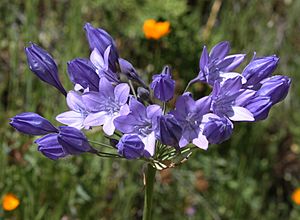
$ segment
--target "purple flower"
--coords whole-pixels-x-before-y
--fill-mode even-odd
[[[209,143],[214,144],[218,144],[229,139],[232,133],[233,129],[233,124],[228,118],[224,117],[219,117],[216,115],[212,114],[208,114],[204,116],[204,121],[205,125],[204,126],[203,133],[206,137]]]
[[[111,50],[111,46],[108,46],[104,52],[103,56],[96,47],[92,52],[90,56],[90,59],[93,64],[96,67],[96,71],[100,78],[104,77],[111,82],[116,83],[120,82],[119,81],[119,78],[115,71],[114,71],[109,68],[109,57]]]
[[[87,152],[95,153],[96,151],[90,145],[84,134],[79,130],[73,127],[65,126],[60,126],[59,129],[58,140],[59,144],[63,147],[64,152],[71,155],[77,155],[82,153]]]
[[[27,58],[27,60],[30,70],[43,81],[57,88],[62,94],[66,95],[67,93],[63,87],[59,79],[57,66],[50,54],[49,54],[44,50],[32,42],[29,47],[25,47],[25,51]]]
[[[142,157],[144,154],[144,150],[145,146],[144,144],[138,135],[134,134],[126,134],[124,135],[123,135],[119,142],[116,146],[118,147],[118,153],[128,159],[136,159]]]
[[[55,160],[65,157],[68,155],[64,150],[60,143],[58,141],[58,134],[48,134],[36,140],[35,142],[38,146],[38,151],[39,151],[44,155],[50,159]]]
[[[208,145],[207,139],[205,137],[202,133],[201,125],[202,123],[203,115],[209,112],[210,104],[211,104],[210,97],[203,97],[202,99],[195,101],[188,92],[177,98],[175,109],[169,113],[173,115],[179,124],[182,129],[182,135],[179,141],[179,147],[184,147],[192,141],[198,147],[203,149],[207,149]]]
[[[161,74],[154,75],[152,78],[153,80],[151,84],[150,83],[150,87],[154,92],[154,97],[164,102],[168,101],[173,98],[174,93],[175,89],[175,80],[172,79],[171,75],[171,71],[169,67],[167,66],[165,66]]]
[[[147,152],[145,156],[149,157],[154,155],[155,147],[155,131],[157,124],[157,117],[162,114],[162,109],[157,105],[150,105],[146,107],[141,103],[134,98],[130,99],[129,107],[130,111],[129,114],[117,117],[114,121],[115,127],[122,132],[126,134],[135,134],[139,136],[144,144]]]
[[[128,84],[123,83],[119,84],[114,88],[111,83],[105,78],[101,78],[99,85],[99,92],[90,92],[83,94],[83,100],[88,109],[91,113],[87,116],[84,122],[84,126],[98,126],[103,125],[104,132],[108,135],[112,135],[115,131],[115,127],[113,122],[115,118],[121,115],[127,114],[129,110],[126,103],[128,99],[129,95],[130,88],[129,88]]]
[[[35,113],[30,112],[26,112],[17,115],[11,119],[10,125],[16,129],[20,132],[27,134],[34,135],[45,135],[45,134],[58,132],[57,128],[56,128],[47,120],[39,115]]]
[[[100,79],[96,72],[96,69],[91,62],[87,59],[84,59],[78,58],[68,62],[68,73],[71,81],[76,85],[80,85],[83,89],[87,89],[91,91],[98,91],[99,81]]]
[[[179,148],[179,142],[182,135],[182,129],[181,127],[175,118],[174,115],[170,114],[166,114],[168,115],[163,115],[158,117],[158,125],[156,131],[156,135],[157,137],[161,142],[163,144],[176,147],[177,148]]]
[[[111,45],[111,52],[109,56],[110,56],[109,63],[110,68],[114,71],[116,71],[116,64],[118,61],[118,54],[115,43],[113,39],[105,30],[98,28],[94,28],[90,23],[86,23],[84,27],[84,29],[86,32],[86,36],[88,40],[90,48],[91,52],[92,51],[96,48],[103,57],[105,52],[106,48]]]
[[[241,74],[231,72],[235,69],[244,61],[245,54],[240,54],[228,55],[230,48],[229,42],[225,41],[221,42],[214,46],[209,55],[205,46],[203,47],[203,51],[199,63],[199,68],[200,70],[198,76],[190,82],[193,83],[199,81],[207,83],[213,86],[216,81],[221,82],[229,78],[233,78]],[[245,80],[242,81],[245,82]]]
[[[211,96],[212,102],[211,108],[212,112],[220,117],[227,117],[234,121],[254,121],[253,114],[247,109],[241,106],[240,107],[236,101],[237,97],[241,98],[240,95],[243,94],[244,90],[242,90],[242,81],[240,77],[236,77],[232,79],[227,79],[222,86],[219,82],[214,83],[213,91]]]
[[[118,59],[121,72],[122,73],[127,76],[128,79],[130,80],[134,80],[141,84],[143,87],[147,87],[142,79],[140,78],[132,64],[126,60],[122,58],[120,58]]]
[[[255,96],[247,101],[243,106],[244,107],[250,111],[255,119],[255,121],[263,120],[266,119],[272,106],[272,103],[269,97],[265,96],[259,96],[255,95]]]
[[[259,82],[268,77],[270,77],[278,65],[279,59],[276,55],[264,57],[255,58],[255,53],[253,58],[243,71],[242,74],[246,79],[247,81],[245,85],[248,87],[252,87],[257,85]]]
[[[286,76],[277,75],[266,79],[261,82],[262,86],[261,87],[257,92],[257,95],[262,96],[266,96],[270,97],[270,99],[273,105],[283,100],[287,95],[291,84],[291,80],[290,78]]]
[[[74,91],[70,91],[67,95],[66,101],[68,106],[71,110],[60,114],[56,117],[56,120],[63,124],[65,124],[78,129],[81,129],[85,127],[87,129],[90,127],[86,125],[85,126],[84,121],[89,113],[84,103],[83,104],[82,96],[78,94],[78,93]]]

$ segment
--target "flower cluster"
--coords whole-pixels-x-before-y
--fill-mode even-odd
[[[68,74],[75,88],[67,93],[59,80],[57,67],[52,57],[45,51],[33,43],[25,49],[30,70],[42,80],[55,87],[65,96],[69,110],[56,116],[56,120],[64,125],[57,128],[44,118],[37,114],[29,112],[20,114],[12,118],[10,124],[20,132],[33,135],[44,135],[35,141],[38,146],[38,150],[47,157],[54,160],[71,155],[76,155],[87,152],[103,156],[110,156],[123,157],[129,159],[142,159],[158,163],[162,166],[162,161],[181,158],[190,154],[192,150],[198,148],[207,149],[210,144],[219,144],[231,137],[235,121],[259,121],[267,117],[271,107],[285,98],[288,92],[291,82],[290,77],[278,75],[271,76],[277,66],[279,58],[275,56],[259,57],[254,56],[247,66],[239,73],[233,71],[245,60],[245,54],[237,54],[229,55],[230,47],[229,42],[221,42],[214,46],[209,53],[205,46],[199,62],[199,73],[188,85],[184,92],[176,98],[175,109],[169,109],[168,102],[174,98],[175,86],[170,66],[165,66],[160,74],[153,75],[152,81],[148,87],[130,62],[120,57],[113,39],[104,29],[94,28],[91,24],[84,25],[91,52],[89,59],[77,58],[68,62]],[[111,147],[115,152],[102,152],[91,146],[83,131],[92,129],[101,126],[106,138],[110,139]],[[188,87],[192,84],[198,82],[207,83],[212,89],[212,93],[199,99],[194,99],[192,93],[188,92]],[[121,74],[127,77],[127,80],[122,80]]]

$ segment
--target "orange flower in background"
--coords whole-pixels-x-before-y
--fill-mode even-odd
[[[300,205],[300,188],[297,188],[297,190],[296,188],[292,194],[291,198],[295,204],[296,203],[298,205]]]
[[[5,211],[11,211],[15,209],[19,206],[20,202],[18,198],[13,194],[12,193],[9,193],[5,194],[2,200],[2,206]]]
[[[157,22],[156,20],[152,19],[148,19],[144,21],[143,29],[146,39],[153,39],[157,40],[166,35],[170,32],[170,22],[167,21],[163,22]]]

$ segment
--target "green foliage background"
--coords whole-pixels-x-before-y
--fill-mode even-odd
[[[1,0],[0,5],[0,149],[0,197],[9,191],[15,194],[22,200],[19,208],[9,213],[0,209],[0,219],[23,219],[27,220],[52,219],[141,219],[143,204],[143,175],[144,165],[140,162],[105,159],[84,155],[54,162],[47,159],[37,152],[32,138],[18,133],[8,125],[9,118],[23,111],[36,111],[55,123],[55,116],[67,109],[64,98],[54,89],[49,87],[40,81],[28,70],[23,49],[30,41],[37,43],[50,52],[57,61],[60,71],[60,77],[67,90],[72,89],[66,73],[66,62],[76,57],[88,57],[89,53],[83,26],[87,22],[107,30],[116,40],[121,56],[130,60],[146,78],[150,74],[161,71],[163,64],[171,64],[178,83],[178,93],[182,91],[185,84],[198,72],[198,62],[202,47],[205,43],[209,47],[222,40],[230,40],[232,47],[232,53],[240,52],[247,53],[250,60],[254,51],[259,55],[277,54],[281,59],[276,73],[289,75],[293,80],[292,90],[286,100],[273,108],[268,119],[260,123],[248,124],[241,123],[236,125],[235,132],[230,141],[218,146],[211,146],[208,151],[199,151],[191,157],[189,161],[181,166],[157,175],[154,199],[154,219],[298,219],[300,208],[291,201],[290,196],[293,190],[299,186],[300,170],[299,152],[300,128],[300,97],[299,83],[300,51],[300,24],[299,20],[300,0],[272,0],[268,1],[252,0],[223,1],[215,23],[207,40],[203,40],[203,32],[214,1],[202,0],[123,0],[84,0],[43,0]],[[142,27],[144,20],[150,18],[171,21],[172,29],[169,35],[156,42],[149,41],[144,38]],[[207,88],[200,85],[192,87],[197,97],[207,92]],[[197,211],[192,215],[187,215],[189,208]],[[102,139],[96,132],[93,139]]]

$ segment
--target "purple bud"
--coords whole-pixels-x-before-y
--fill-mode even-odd
[[[50,54],[49,54],[44,50],[32,42],[29,47],[25,47],[25,51],[27,58],[27,60],[30,70],[34,73],[43,81],[57,88],[62,94],[66,95],[67,93],[63,87],[59,79],[57,66]]]
[[[83,133],[79,130],[73,127],[64,126],[60,126],[59,129],[58,142],[62,145],[65,152],[72,155],[77,155],[86,152],[94,152],[95,150],[89,145],[88,141]]]
[[[50,159],[55,160],[67,156],[63,148],[58,141],[58,134],[48,134],[36,140],[35,142],[38,146],[38,151],[39,151],[43,154]]]
[[[254,86],[265,78],[270,77],[276,68],[279,61],[279,58],[275,55],[271,56],[270,56],[258,58],[253,58],[243,71],[242,74],[247,80],[246,86]]]
[[[134,134],[127,134],[123,135],[119,142],[116,146],[118,147],[118,153],[128,159],[136,159],[142,157],[144,154],[145,149],[144,151],[145,146],[144,144],[138,135]]]
[[[153,79],[152,84],[151,82],[150,87],[154,92],[154,97],[164,102],[168,101],[173,98],[174,93],[175,89],[175,80],[172,79],[171,74],[170,68],[167,66],[165,66],[161,74],[154,75],[152,79]]]
[[[157,138],[161,141],[161,143],[166,145],[173,146],[179,149],[179,141],[182,135],[182,129],[181,127],[173,115],[169,114],[168,114],[158,117],[158,118],[156,134]]]
[[[214,117],[209,117],[209,119],[206,123],[204,127],[203,133],[206,137],[210,144],[218,144],[223,142],[229,139],[232,133],[233,129],[233,125],[231,121],[225,117],[212,116]]]
[[[270,97],[271,101],[273,105],[283,100],[287,95],[291,84],[291,80],[290,78],[286,76],[277,75],[269,78],[268,78],[261,82],[262,84],[261,88],[257,91],[257,94],[261,96],[266,96]]]
[[[121,72],[122,73],[127,76],[128,79],[137,81],[138,82],[145,87],[147,87],[141,78],[140,78],[132,64],[126,60],[122,58],[120,58],[118,59]]]
[[[16,129],[20,132],[27,134],[34,135],[45,135],[45,134],[58,132],[58,130],[47,120],[39,115],[35,113],[30,112],[26,112],[17,115],[11,119],[10,125]]]
[[[142,101],[146,101],[150,103],[151,103],[150,95],[150,91],[142,87],[138,87],[137,92],[139,100],[140,98]]]
[[[98,91],[99,89],[99,79],[100,79],[96,72],[96,70],[92,63],[88,59],[84,59],[78,58],[68,62],[68,73],[71,81],[75,84],[80,84],[85,90],[87,87],[92,91]]]
[[[244,107],[250,111],[255,119],[255,121],[263,120],[267,118],[271,107],[272,107],[272,102],[271,102],[269,97],[265,96],[257,96],[257,97],[250,99],[246,105]]]
[[[86,36],[88,40],[91,52],[92,51],[93,51],[95,47],[100,52],[103,57],[104,53],[107,48],[107,47],[111,45],[110,57],[109,62],[110,68],[114,71],[116,71],[116,64],[118,61],[118,53],[113,39],[105,30],[98,28],[94,28],[90,23],[86,23],[84,27],[84,29],[86,32]]]

